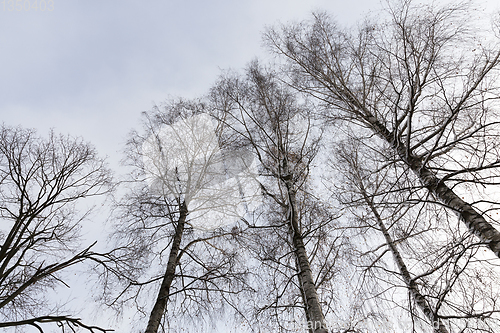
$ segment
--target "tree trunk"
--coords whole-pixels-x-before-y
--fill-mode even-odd
[[[184,201],[180,206],[180,213],[174,236],[165,274],[159,291],[158,296],[152,311],[151,312],[147,327],[144,333],[157,333],[160,323],[165,311],[169,294],[170,287],[175,275],[175,270],[178,263],[178,256],[186,219],[188,213],[186,204]]]
[[[306,317],[308,321],[307,325],[310,332],[317,333],[328,333],[324,316],[319,302],[315,284],[313,279],[309,261],[306,251],[302,235],[298,223],[298,218],[296,210],[296,197],[291,185],[290,181],[286,181],[286,185],[288,193],[288,206],[289,204],[288,220],[290,227],[296,260],[299,272],[298,277],[301,290],[305,302],[306,312]]]
[[[368,197],[363,185],[360,180],[359,185],[365,201],[376,218],[377,223],[383,234],[387,244],[393,256],[397,266],[410,293],[417,304],[431,323],[436,333],[449,333],[447,329],[437,315],[435,314],[430,305],[420,292],[417,285],[411,276],[404,261],[384,224],[382,219],[370,198]]]
[[[446,185],[437,177],[435,173],[424,165],[422,159],[412,155],[407,155],[407,148],[405,144],[399,140],[395,139],[394,135],[379,121],[374,116],[364,118],[380,136],[393,146],[400,157],[418,177],[422,183],[431,193],[448,207],[454,210],[462,221],[465,223],[469,230],[473,233],[492,250],[497,257],[500,257],[500,232],[484,219],[484,217],[469,204],[456,195],[453,190]]]

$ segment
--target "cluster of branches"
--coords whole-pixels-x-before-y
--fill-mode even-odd
[[[40,137],[32,130],[2,126],[0,130],[0,238],[2,243],[0,249],[0,327],[15,327],[32,326],[42,333],[44,324],[55,323],[64,330],[65,327],[73,331],[79,327],[91,332],[106,332],[106,329],[85,324],[79,318],[66,313],[62,308],[51,306],[46,293],[60,285],[67,285],[61,272],[85,261],[90,261],[97,256],[92,250],[93,244],[83,248],[79,245],[79,230],[81,222],[88,216],[90,210],[79,213],[75,204],[82,199],[107,193],[111,188],[111,179],[109,171],[92,146],[78,139],[50,134],[48,138]]]
[[[499,162],[498,89],[497,72],[500,60],[498,40],[472,26],[474,14],[469,2],[440,7],[433,5],[417,5],[410,1],[402,1],[388,5],[389,19],[383,23],[367,22],[354,31],[340,29],[327,14],[316,14],[312,21],[269,30],[264,37],[271,50],[282,57],[288,83],[299,91],[315,98],[324,106],[320,116],[341,131],[330,163],[344,178],[337,184],[326,178],[336,198],[350,210],[356,222],[352,227],[379,232],[379,244],[371,242],[363,255],[372,258],[365,265],[365,270],[381,281],[383,290],[393,290],[402,284],[410,297],[406,307],[413,318],[420,318],[437,332],[495,331],[498,324],[497,290],[491,286],[497,285],[496,263],[500,254],[500,236],[496,212],[500,209],[495,192],[500,181]],[[387,253],[393,254],[393,264],[382,261]],[[484,252],[484,247],[490,248],[490,254]]]
[[[58,271],[91,259],[102,283],[100,301],[119,312],[133,306],[146,333],[191,330],[207,331],[215,323],[214,312],[247,323],[250,331],[307,331],[311,333],[380,331],[493,332],[500,328],[498,297],[500,242],[497,189],[500,182],[500,137],[497,72],[500,64],[499,32],[486,33],[473,25],[474,10],[469,2],[449,5],[416,5],[410,0],[390,2],[384,16],[375,22],[368,19],[355,29],[342,29],[325,13],[314,14],[312,20],[267,30],[264,41],[281,62],[272,68],[253,61],[243,74],[228,72],[221,76],[205,98],[193,101],[175,100],[144,114],[142,129],[131,133],[124,160],[132,171],[122,183],[123,195],[114,200],[112,218],[115,232],[110,236],[112,249],[104,255],[73,246],[80,222],[73,205],[76,200],[105,193],[110,185],[109,173],[88,144],[51,135],[47,141],[33,138],[33,132],[3,127],[0,150],[0,215],[4,221],[0,254],[0,327],[32,325],[42,332],[42,323],[55,322],[64,327],[101,331],[106,329],[85,325],[76,317],[42,313],[47,304],[40,293],[63,281]]]
[[[298,95],[278,79],[277,73],[254,62],[249,66],[246,77],[232,72],[220,78],[205,101],[176,101],[144,114],[144,130],[132,133],[127,150],[129,163],[135,170],[128,182],[127,194],[115,203],[116,231],[113,236],[115,250],[101,262],[104,302],[118,310],[131,305],[138,309],[140,321],[148,319],[146,332],[183,330],[188,324],[191,330],[205,330],[214,311],[229,307],[242,320],[255,329],[290,331],[299,323],[311,324],[310,332],[328,332],[324,311],[331,310],[334,279],[339,270],[336,266],[342,260],[347,264],[343,251],[348,241],[334,228],[338,217],[310,192],[310,169],[319,149],[323,131],[312,115],[312,103],[298,100]],[[220,223],[208,230],[199,226],[215,225],[206,219],[215,217],[234,222]],[[219,184],[225,176],[234,178],[229,190]],[[218,215],[199,214],[199,210],[224,212]],[[232,219],[240,207],[243,214],[236,219]],[[245,150],[256,158],[250,163]],[[252,191],[251,182],[257,183],[257,193]],[[213,126],[204,122],[215,122],[213,134],[208,129]],[[222,155],[222,169],[216,167]],[[210,189],[210,198],[201,195]],[[249,170],[257,164],[256,173]],[[209,144],[215,137],[216,146]],[[266,322],[265,328],[258,322]],[[150,296],[156,294],[156,301]]]

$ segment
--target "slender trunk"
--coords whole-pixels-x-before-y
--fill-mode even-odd
[[[307,303],[307,299],[305,294],[302,289],[301,291],[301,295],[304,306],[305,316],[306,314],[306,319],[307,323],[311,323],[312,321],[310,317],[309,316],[309,312],[306,305]],[[307,330],[310,333],[314,333],[313,328],[308,325]],[[296,264],[297,270],[299,267],[299,265],[296,259]],[[301,285],[301,280],[299,277],[299,282]]]
[[[492,250],[497,257],[500,257],[500,232],[487,222],[484,217],[469,204],[462,199],[440,179],[436,175],[436,173],[426,167],[422,159],[407,153],[407,148],[405,144],[399,140],[380,122],[374,116],[364,118],[369,122],[373,129],[395,149],[400,157],[418,177],[422,183],[431,193],[448,207],[454,210],[467,227],[473,233]]]
[[[289,214],[288,219],[292,235],[292,240],[298,268],[299,272],[298,277],[301,290],[305,303],[307,323],[310,332],[319,333],[328,333],[324,316],[319,302],[315,284],[313,279],[309,261],[298,222],[298,218],[296,208],[296,197],[289,180],[286,184],[288,194]]]
[[[307,323],[308,323],[307,331],[310,333],[314,333],[313,328],[308,324],[314,321],[312,320],[311,320],[309,311],[307,305],[307,297],[305,293],[303,288],[301,288],[300,292],[303,304],[304,304],[304,310]],[[300,265],[297,256],[295,256],[295,263],[297,270],[300,270]],[[299,285],[302,286],[302,279],[299,275],[298,277],[299,281]],[[292,230],[292,228],[289,229]],[[292,233],[293,235],[293,230]]]
[[[169,294],[170,287],[175,275],[175,270],[178,263],[178,253],[179,251],[187,215],[187,207],[184,201],[180,206],[180,213],[174,236],[167,266],[157,298],[149,319],[145,333],[157,333],[160,323],[165,311]]]
[[[417,304],[431,323],[436,333],[449,333],[447,329],[437,315],[435,314],[430,305],[420,292],[418,286],[413,279],[412,279],[408,269],[393,240],[385,226],[382,219],[372,201],[367,195],[362,183],[360,182],[361,191],[365,201],[367,203],[376,219],[377,223],[383,234],[387,244],[393,256],[397,266],[410,293]]]

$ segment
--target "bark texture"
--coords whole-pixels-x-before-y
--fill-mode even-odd
[[[418,177],[424,186],[438,199],[448,207],[455,211],[461,220],[465,223],[469,230],[473,233],[492,250],[497,257],[500,257],[500,232],[493,227],[484,217],[469,204],[463,200],[451,189],[431,170],[426,167],[422,159],[407,153],[407,148],[405,144],[399,140],[396,140],[394,135],[380,122],[374,116],[364,117],[378,135],[387,141],[397,151],[398,155]]]
[[[175,233],[170,252],[166,270],[162,282],[158,295],[158,296],[150,316],[145,333],[157,333],[163,316],[165,312],[169,295],[170,287],[175,276],[175,272],[178,262],[178,256],[186,219],[188,213],[186,204],[184,201],[180,206],[180,211],[177,225],[175,229]]]
[[[290,181],[286,180],[286,184],[288,195],[288,205],[289,207],[288,218],[296,259],[297,267],[299,271],[298,278],[305,304],[306,316],[308,323],[309,331],[316,333],[328,333],[328,332],[325,320],[318,297],[309,261],[303,240],[303,236],[299,227],[297,211],[296,196]]]
[[[363,197],[373,214],[391,252],[402,277],[411,295],[420,309],[421,309],[432,325],[435,333],[449,333],[448,330],[421,293],[414,279],[412,279],[409,271],[404,261],[386,227],[372,200],[368,196],[364,188],[363,184],[359,182],[360,187]]]
[[[292,84],[301,91],[307,92],[341,112],[331,118],[338,117],[368,127],[390,144],[400,158],[417,175],[421,182],[437,199],[456,212],[468,228],[473,233],[493,251],[496,256],[500,258],[500,233],[485,219],[481,213],[459,197],[427,164],[427,160],[412,153],[412,149],[423,144],[432,138],[439,140],[443,138],[444,130],[452,126],[458,115],[478,105],[487,109],[489,100],[499,98],[484,96],[482,90],[487,91],[486,87],[500,64],[500,53],[497,48],[485,49],[483,56],[475,58],[468,65],[463,57],[448,58],[448,48],[466,45],[468,37],[461,28],[447,31],[445,27],[455,26],[466,8],[449,6],[427,12],[428,20],[422,21],[418,12],[412,13],[411,1],[401,1],[401,7],[391,7],[388,35],[371,34],[376,28],[370,24],[360,32],[360,40],[340,30],[324,16],[317,14],[314,24],[285,28],[282,34],[271,29],[266,35],[267,42],[274,52],[287,58],[292,65]],[[423,129],[415,125],[419,118],[419,104],[429,98],[448,101],[442,106],[450,108],[451,113],[433,126],[428,124],[429,136],[411,144],[411,135],[418,131],[420,136]],[[457,74],[467,78],[461,92],[454,92]],[[497,126],[495,116],[488,125],[478,126],[476,130],[483,130],[488,126]],[[462,138],[472,137],[474,131],[472,127],[462,134]],[[395,130],[390,131],[387,126],[391,122]],[[455,73],[451,74],[449,68],[456,68]],[[458,16],[448,15],[442,13],[453,13]],[[420,23],[421,28],[412,28]],[[478,123],[485,120],[477,118]]]

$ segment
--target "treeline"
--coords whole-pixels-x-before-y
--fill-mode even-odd
[[[499,21],[492,21],[492,29],[485,29],[471,3],[425,5],[403,0],[389,3],[383,16],[363,21],[351,29],[340,28],[327,13],[315,13],[310,20],[268,29],[264,35],[265,44],[276,59],[270,64],[252,61],[243,72],[224,72],[206,95],[195,100],[175,99],[144,113],[140,128],[131,132],[125,148],[125,163],[132,172],[114,181],[108,168],[89,143],[51,133],[48,138],[40,138],[34,131],[3,125],[0,134],[0,317],[0,327],[33,327],[42,333],[57,323],[61,331],[107,332],[111,329],[94,326],[53,306],[46,294],[65,281],[62,272],[87,262],[99,281],[96,296],[102,306],[118,311],[136,308],[137,332],[214,331],[218,320],[229,320],[236,332],[495,332],[500,329],[499,278],[500,235],[499,230],[500,133],[498,69],[500,64]],[[77,210],[76,203],[91,196],[109,196],[113,232],[109,237],[109,252],[94,252],[92,244],[80,246],[79,227],[89,212]]]

